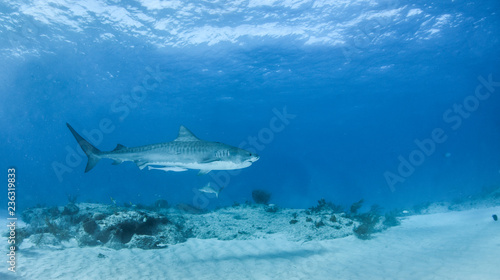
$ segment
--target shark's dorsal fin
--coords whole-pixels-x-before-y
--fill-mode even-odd
[[[178,137],[173,141],[180,141],[184,142],[195,141],[200,141],[194,134],[185,127],[181,125],[179,130]]]
[[[123,145],[119,144],[117,144],[116,148],[112,151],[116,151],[127,148]]]

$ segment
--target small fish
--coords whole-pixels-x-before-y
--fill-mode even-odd
[[[224,187],[219,188],[221,189],[215,190],[210,184],[210,182],[203,187],[199,189],[197,189],[201,192],[207,193],[211,193],[215,194],[218,199],[219,192],[220,193],[223,189]]]

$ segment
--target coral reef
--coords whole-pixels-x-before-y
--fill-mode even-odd
[[[71,203],[70,203],[65,206],[61,214],[64,215],[74,215],[78,213],[79,211],[79,209],[75,204]]]
[[[271,195],[269,192],[262,190],[253,190],[252,193],[252,197],[255,203],[260,204],[268,204],[271,197]]]
[[[481,191],[475,194],[470,194],[456,198],[452,201],[427,202],[419,204],[415,206],[411,209],[405,210],[405,214],[429,214],[445,212],[450,211],[457,211],[468,210],[472,208],[487,207],[494,207],[500,205],[500,186],[495,186],[483,187]]]
[[[27,209],[22,215],[27,226],[18,229],[18,238],[21,248],[38,247],[62,248],[66,246],[103,246],[116,249],[127,248],[158,249],[173,244],[184,242],[189,238],[216,238],[221,240],[265,238],[271,234],[278,233],[285,235],[288,239],[296,241],[329,239],[343,237],[353,234],[362,239],[369,239],[371,234],[398,223],[396,216],[387,213],[385,217],[380,215],[381,207],[373,206],[369,212],[358,214],[335,213],[341,208],[324,200],[319,200],[317,206],[304,210],[282,208],[272,204],[236,204],[211,211],[202,210],[186,204],[180,204],[175,207],[168,207],[167,201],[157,201],[151,206],[141,206],[130,204],[125,207],[119,207],[114,203],[109,205],[86,203],[70,203],[62,207],[44,207]]]
[[[160,213],[144,210],[117,209],[115,205],[109,206],[97,204],[82,203],[77,205],[69,204],[63,209],[79,209],[79,211],[63,211],[59,214],[49,208],[35,208],[24,211],[23,218],[27,222],[27,227],[22,229],[24,239],[29,237],[35,245],[57,246],[72,237],[76,239],[79,246],[89,246],[104,245],[115,249],[135,247],[149,249],[160,248],[167,244],[177,243],[186,240],[186,232],[183,228],[182,222],[170,220]]]
[[[387,229],[387,228],[400,225],[400,220],[399,222],[398,215],[399,211],[394,210],[386,213],[382,217],[382,208],[378,205],[372,205],[369,211],[365,213],[357,213],[359,208],[363,205],[363,199],[355,203],[356,204],[354,208],[352,207],[350,217],[360,224],[354,228],[354,234],[359,238],[364,240],[372,238],[372,234]],[[353,214],[352,210],[355,210]]]
[[[154,204],[154,207],[157,209],[164,209],[169,207],[169,206],[167,201],[163,199],[161,199],[157,200]]]
[[[279,209],[277,205],[273,204],[270,204],[265,207],[265,211],[271,213],[276,213]]]

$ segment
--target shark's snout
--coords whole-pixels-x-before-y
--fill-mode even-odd
[[[253,163],[254,162],[255,162],[260,159],[260,156],[256,154],[251,154],[249,159],[247,160]]]

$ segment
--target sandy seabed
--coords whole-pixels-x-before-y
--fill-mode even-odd
[[[4,271],[0,272],[0,279],[24,279],[28,280],[57,279],[192,279],[380,279],[499,279],[500,269],[498,262],[500,254],[500,221],[494,222],[492,214],[500,214],[500,207],[489,207],[470,210],[411,216],[406,217],[400,225],[374,235],[371,240],[361,240],[353,236],[329,240],[300,242],[287,240],[282,234],[274,234],[262,239],[242,240],[190,239],[186,242],[155,250],[127,249],[116,250],[104,247],[72,247],[64,249],[26,249],[17,251],[17,273],[7,271],[8,265],[4,261]]]

